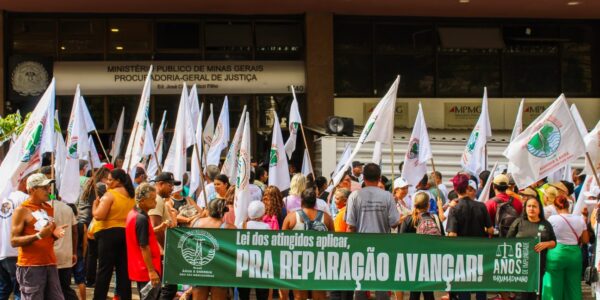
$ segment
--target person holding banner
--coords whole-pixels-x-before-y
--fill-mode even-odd
[[[308,188],[303,191],[301,195],[301,208],[292,213],[288,214],[283,223],[282,230],[304,230],[327,231],[334,231],[334,226],[332,218],[327,214],[322,211],[317,209],[317,200],[315,190],[312,188]],[[322,300],[327,299],[327,291],[322,291],[312,290],[312,300]],[[308,299],[308,291],[304,290],[294,290],[294,300],[304,300]],[[287,290],[280,290],[280,299],[287,299]]]
[[[215,199],[208,204],[208,217],[198,219],[193,225],[193,227],[202,228],[236,229],[236,227],[232,224],[228,223],[223,220],[223,216],[229,211],[225,199]],[[229,288],[221,287],[195,286],[192,291],[193,297],[194,300],[205,300],[209,299],[209,294],[211,300],[223,300],[227,299],[228,289]],[[187,297],[189,294],[189,290],[185,292],[183,297]]]
[[[469,176],[463,173],[459,173],[451,179],[455,191],[459,197],[458,204],[451,209],[447,221],[447,228],[448,236],[453,237],[459,236],[478,237],[487,237],[492,235],[494,231],[488,212],[485,205],[470,197],[467,191],[469,187]],[[464,300],[471,299],[471,294],[468,292],[457,293],[460,300]],[[476,300],[485,300],[486,296],[485,292],[476,292]]]
[[[582,258],[581,251],[578,245],[589,242],[589,235],[587,231],[587,227],[581,215],[574,215],[569,213],[569,202],[565,196],[560,195],[553,201],[558,214],[550,216],[548,220],[552,226],[556,236],[557,243],[556,247],[548,251],[546,263],[546,272],[543,278],[542,299],[563,299],[567,300],[576,299],[582,299],[581,281],[582,267]]]
[[[543,207],[536,191],[532,188],[528,187],[518,193],[524,201],[524,209],[521,217],[514,221],[509,230],[506,237],[511,238],[535,237],[540,235],[540,242],[534,246],[535,251],[540,253],[540,276],[543,277],[545,273],[546,258],[547,250],[556,247],[556,237],[554,233],[552,225],[545,219]],[[520,294],[522,300],[534,300],[538,297],[535,292],[525,292]],[[541,294],[541,279],[539,290]]]
[[[134,198],[135,194],[130,176],[121,169],[115,169],[109,173],[107,185],[108,189],[106,193],[103,197],[94,201],[92,210],[95,221],[94,228],[96,231],[94,236],[98,244],[98,269],[96,279],[96,286],[94,290],[94,300],[105,300],[108,292],[113,271],[116,269],[117,289],[117,294],[124,300],[131,299],[131,284],[128,277],[127,264],[127,259],[125,235],[125,221],[130,210],[135,206],[135,202]]]
[[[126,236],[128,263],[128,269],[129,279],[136,282],[138,291],[142,300],[157,300],[160,293],[161,258],[159,245],[155,235],[155,231],[148,216],[148,211],[156,207],[156,188],[147,183],[142,183],[135,189],[135,198],[136,206],[128,213],[126,221]],[[145,295],[141,292],[150,281],[152,288]]]

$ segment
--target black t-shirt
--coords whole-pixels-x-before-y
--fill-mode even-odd
[[[149,218],[146,212],[135,207],[138,213],[136,219],[135,228],[139,247],[149,246]]]
[[[457,236],[476,237],[485,237],[488,235],[485,229],[491,227],[492,225],[486,206],[482,203],[466,197],[459,199],[458,203],[455,207],[451,208],[448,218],[446,232],[455,232]]]

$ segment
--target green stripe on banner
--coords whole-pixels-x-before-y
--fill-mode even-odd
[[[200,286],[211,286],[324,290],[349,290],[472,291],[537,291],[539,278],[539,254],[533,250],[538,238],[511,239],[455,238],[410,234],[368,234],[334,233],[310,231],[274,231],[174,228],[167,231],[163,282],[169,284],[184,284]]]

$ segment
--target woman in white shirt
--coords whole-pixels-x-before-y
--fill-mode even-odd
[[[556,247],[548,251],[546,262],[546,272],[543,278],[542,299],[567,300],[582,299],[581,283],[582,265],[582,257],[579,242],[586,243],[590,240],[586,225],[582,216],[569,214],[570,203],[564,195],[558,195],[554,200],[554,204],[557,214],[551,216],[547,219],[552,225],[557,241]]]

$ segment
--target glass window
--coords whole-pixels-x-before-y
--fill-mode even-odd
[[[561,63],[563,91],[568,95],[588,95],[592,93],[592,52],[591,45],[586,43],[563,43]]]
[[[372,27],[369,22],[336,22],[334,25],[334,47],[336,53],[343,52],[359,52],[363,53],[371,51]]]
[[[503,59],[504,91],[504,96],[556,96],[560,91],[560,79],[558,53],[558,49],[557,45],[541,44],[536,45],[531,45],[513,46],[505,50],[505,54]]]
[[[373,91],[372,80],[373,76],[372,67],[372,56],[369,54],[347,54],[337,53],[334,58],[334,82],[335,90],[338,96],[373,96]]]
[[[105,21],[97,19],[87,20],[65,19],[58,22],[59,28],[59,57],[67,57],[72,54],[76,55],[85,54],[102,54],[104,50]]]
[[[73,103],[73,96],[56,96],[56,108],[60,116],[58,116],[61,129],[66,134],[69,121]]]
[[[375,78],[377,95],[382,96],[386,93],[390,86],[396,78],[397,74],[401,76],[399,91],[398,95],[407,96],[434,96],[434,59],[433,55],[422,54],[424,55],[379,55],[375,57]]]
[[[206,51],[250,51],[253,44],[252,25],[248,23],[230,23],[207,23],[205,26],[205,31]]]
[[[376,53],[399,54],[404,53],[433,52],[435,42],[435,38],[432,26],[428,25],[394,24],[387,24],[376,24],[375,29],[375,41],[374,45]]]
[[[14,54],[40,54],[50,56],[55,56],[57,43],[56,36],[56,21],[51,19],[15,19],[12,23],[11,29],[12,35],[12,49]]]
[[[88,109],[98,131],[102,131],[105,127],[104,120],[104,96],[85,96],[85,100],[88,107]],[[116,117],[117,121],[118,123],[118,117]]]
[[[256,48],[256,59],[267,59],[271,60],[280,59],[301,59],[301,57],[303,46],[303,33],[301,24],[295,23],[257,23],[255,26]]]
[[[167,110],[165,129],[174,129],[176,125],[177,114],[181,95],[177,94],[178,95],[155,95],[153,104],[151,108],[154,110],[154,116],[153,123],[156,129],[159,126],[161,121],[163,112]]]
[[[444,49],[438,55],[438,69],[437,96],[468,96],[477,97],[483,95],[483,87],[487,87],[489,93],[495,95],[499,95],[500,89],[500,68],[498,51],[493,49],[485,50],[470,50],[449,48],[451,49]]]
[[[188,49],[200,49],[200,24],[192,22],[173,22],[161,21],[156,23],[156,49],[171,49],[175,50],[177,49],[181,50]]]
[[[148,53],[152,52],[152,24],[151,20],[145,20],[141,19],[137,20],[133,20],[129,19],[125,20],[114,19],[108,21],[108,47],[109,53],[113,53],[117,54],[122,53]]]

